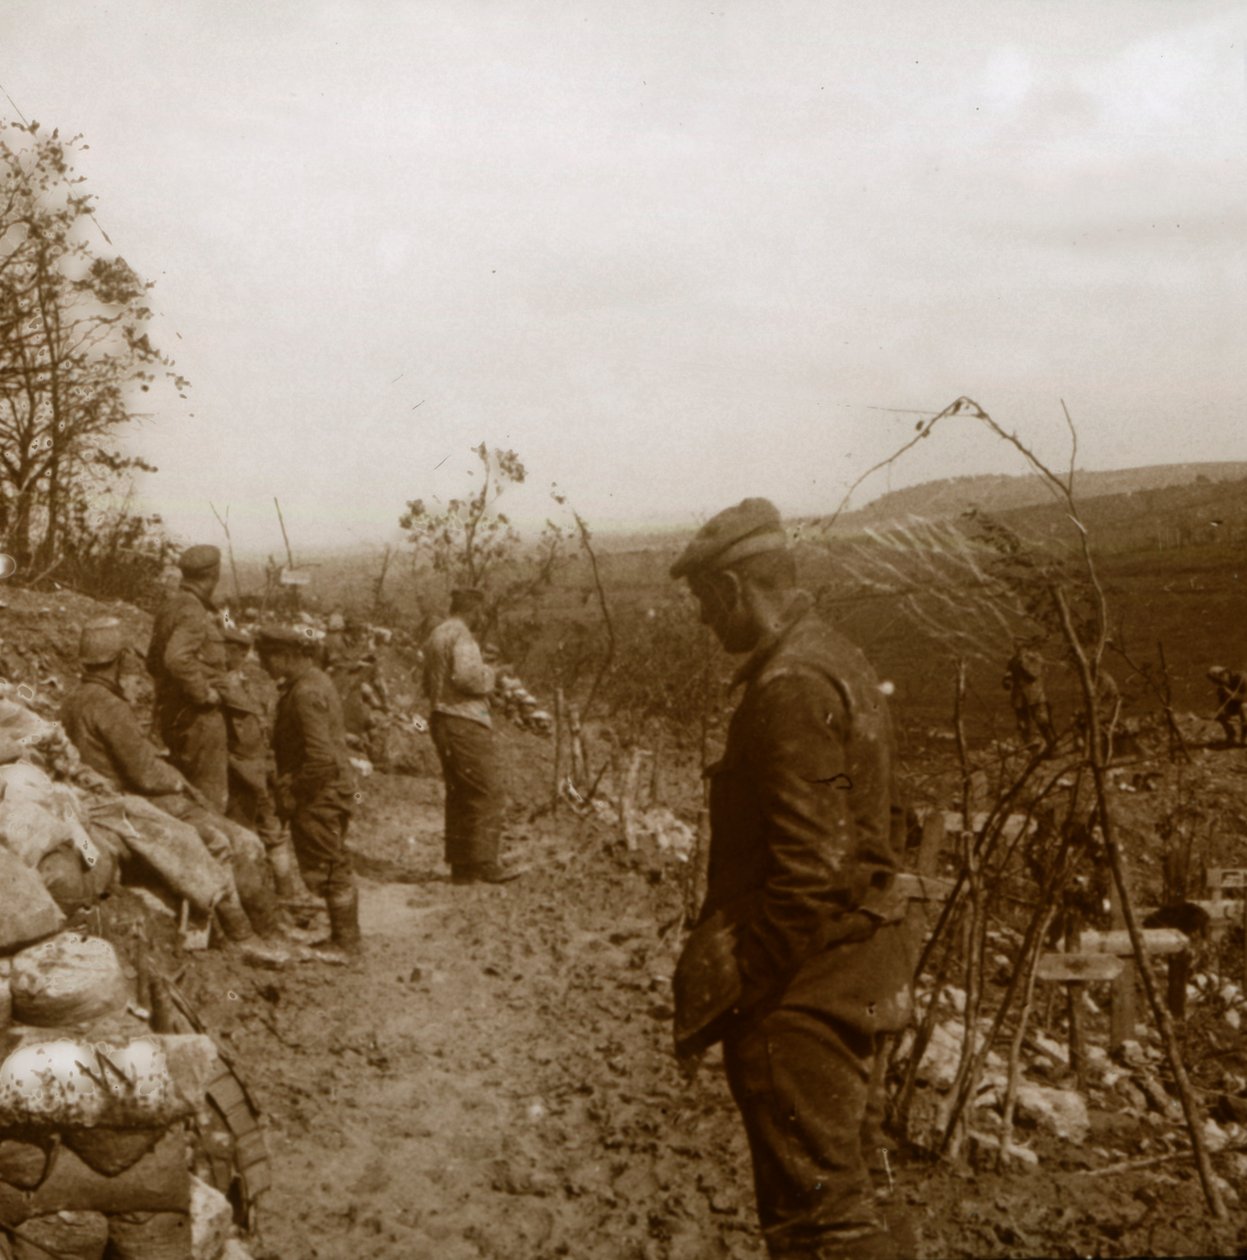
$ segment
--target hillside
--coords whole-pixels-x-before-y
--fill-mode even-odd
[[[975,475],[928,482],[887,493],[862,508],[845,514],[840,520],[849,529],[878,525],[889,521],[914,516],[930,519],[957,514],[972,506],[988,512],[997,513],[1051,503],[1051,494],[1038,477],[1027,475]],[[1235,462],[1160,465],[1109,471],[1076,471],[1076,493],[1082,500],[1156,490],[1168,487],[1240,480],[1247,477],[1247,463]]]

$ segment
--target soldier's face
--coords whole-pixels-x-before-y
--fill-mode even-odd
[[[742,598],[741,584],[735,574],[728,572],[707,575],[690,582],[692,592],[699,602],[700,621],[712,630],[726,651],[733,653],[749,651],[755,646],[757,635]]]

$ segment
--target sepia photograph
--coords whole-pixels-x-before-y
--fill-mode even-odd
[[[1247,1255],[1247,232],[1247,10],[1231,0],[606,2],[599,0],[7,0],[0,8],[0,1260],[976,1260]]]

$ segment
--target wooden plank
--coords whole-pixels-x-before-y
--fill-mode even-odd
[[[1005,819],[1001,828],[1002,835],[1007,839],[1013,839],[1025,832],[1030,835],[1036,828],[1038,822],[1033,818],[1028,819],[1025,814],[1010,814]],[[945,826],[949,834],[958,835],[964,831],[963,816],[960,811],[945,811],[943,815]],[[989,811],[980,811],[971,813],[969,830],[977,835],[981,833],[990,816]]]
[[[1126,965],[1122,958],[1107,954],[1047,953],[1041,956],[1037,965],[1036,976],[1039,980],[1057,982],[1086,982],[1113,981],[1121,975]]]
[[[1247,868],[1210,868],[1207,873],[1207,887],[1211,890],[1216,889],[1247,888]]]
[[[1079,952],[1087,954],[1105,954],[1123,957],[1133,954],[1128,932],[1124,929],[1116,929],[1105,932],[1085,930],[1080,937]],[[1141,930],[1145,949],[1149,955],[1164,955],[1180,953],[1188,948],[1189,941],[1185,934],[1174,928],[1146,928]]]
[[[1226,900],[1199,900],[1188,903],[1198,906],[1206,912],[1214,924],[1224,922],[1237,922],[1242,912],[1243,901],[1239,899],[1228,899]],[[1141,921],[1157,912],[1157,908],[1149,907],[1135,911]]]
[[[897,873],[893,887],[896,894],[909,900],[943,902],[950,894],[955,884],[954,880],[904,871]]]

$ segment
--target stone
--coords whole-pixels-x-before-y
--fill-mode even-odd
[[[1043,1086],[1025,1081],[1017,1090],[1017,1113],[1066,1141],[1080,1144],[1086,1140],[1090,1130],[1090,1121],[1085,1100],[1077,1091]]]
[[[229,1200],[217,1190],[192,1174],[190,1198],[191,1236],[191,1252],[193,1260],[218,1260],[233,1228],[233,1211]]]

